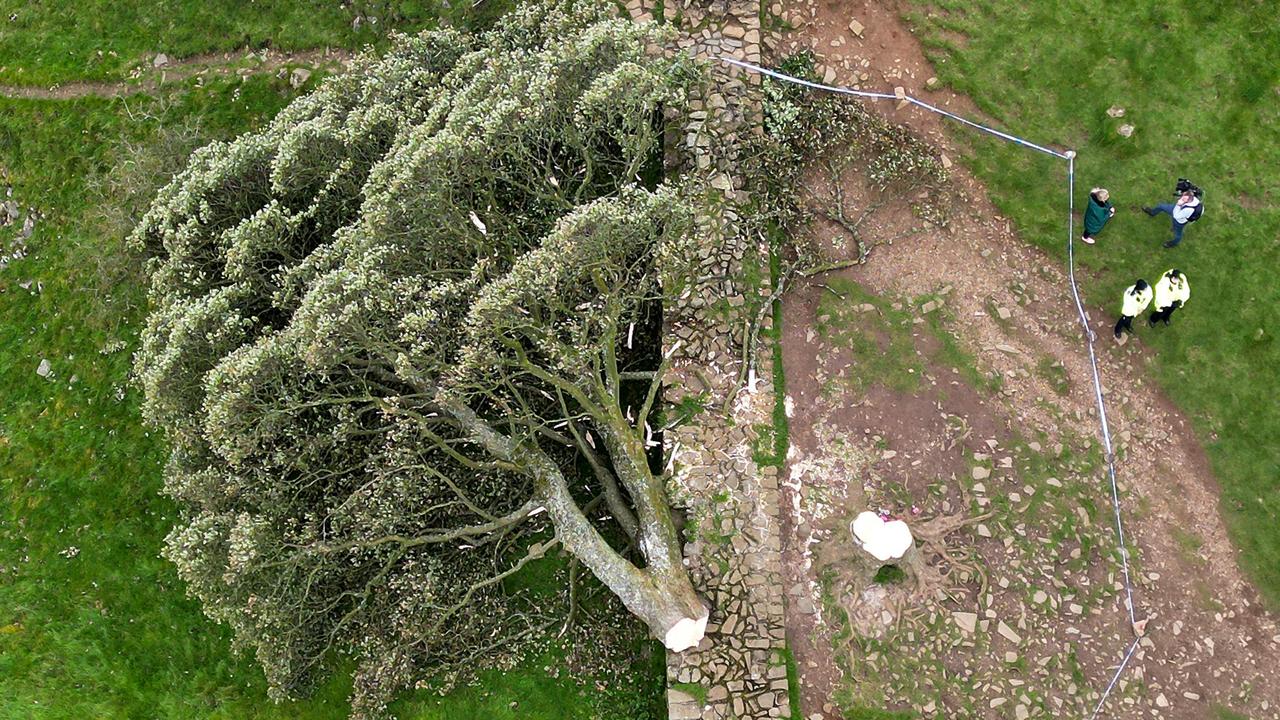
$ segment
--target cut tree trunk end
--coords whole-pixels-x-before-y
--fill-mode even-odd
[[[913,533],[906,523],[900,520],[887,521],[874,512],[864,510],[849,525],[854,544],[860,548],[854,552],[856,569],[853,574],[858,587],[866,587],[873,583],[881,569],[887,566],[897,567],[919,587],[928,584],[932,570],[925,561],[925,557],[916,543]]]
[[[874,512],[864,511],[857,516],[850,525],[851,533],[857,542],[861,543],[861,548],[881,562],[891,562],[904,556],[913,543],[913,536],[906,523],[900,520],[886,521]]]
[[[709,609],[697,593],[686,572],[673,572],[651,577],[653,591],[644,609],[634,612],[647,622],[654,637],[662,641],[668,650],[679,652],[695,647],[704,638],[709,617]]]

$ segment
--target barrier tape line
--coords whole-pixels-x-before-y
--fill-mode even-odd
[[[726,56],[717,58],[726,63],[783,81],[815,89],[853,96],[880,99],[900,99],[932,112],[945,116],[966,125],[1022,146],[1062,159],[1068,159],[1068,155],[973,121],[937,107],[908,95],[899,98],[896,94],[857,90],[838,86],[833,86],[805,80]]]
[[[805,80],[730,57],[720,56],[719,61],[782,81],[824,91],[864,98],[900,100],[951,119],[965,125],[1021,146],[1067,161],[1068,171],[1068,277],[1082,329],[1090,363],[1098,413],[1100,434],[1104,445],[1108,479],[1110,483],[1118,547],[1124,576],[1125,604],[1131,627],[1137,632],[1127,545],[1122,521],[1115,468],[1115,460],[1094,344],[1097,337],[1089,326],[1088,316],[1081,299],[1075,277],[1074,246],[1074,168],[1076,153],[1071,150],[1060,152],[970,120],[910,96],[857,90]],[[1142,638],[1138,636],[1130,644],[1126,653],[1090,716],[1090,720],[1097,718],[1127,665],[1139,646]]]
[[[731,57],[721,56],[717,58],[723,62],[786,82],[820,90],[860,97],[884,99],[895,99],[897,95],[850,89],[837,86],[833,86],[801,79],[776,71],[739,60]]]
[[[1079,317],[1084,333],[1090,361],[1101,433],[1104,446],[1107,469],[1111,490],[1119,549],[1125,581],[1126,607],[1131,625],[1136,622],[1127,550],[1120,510],[1114,460],[1114,454],[1094,347],[1096,337],[1088,323],[1088,317],[1080,298],[1075,277],[1074,246],[1074,152],[1068,159],[1068,257],[1069,280]]]
[[[1110,694],[1139,645],[1141,638],[1137,637],[1131,642],[1127,651],[1120,664],[1117,668],[1094,710],[1090,719],[1097,717]]]

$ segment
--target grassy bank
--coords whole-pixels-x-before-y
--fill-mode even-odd
[[[257,77],[241,82],[167,88],[164,97],[121,100],[0,101],[0,194],[10,184],[16,204],[39,212],[25,255],[0,270],[0,602],[0,718],[345,718],[351,678],[340,671],[308,700],[278,705],[268,702],[262,674],[253,659],[232,654],[227,631],[204,617],[159,551],[176,507],[159,494],[164,448],[140,423],[137,392],[127,380],[146,297],[138,258],[123,248],[130,208],[140,207],[192,143],[233,136],[266,122],[296,94],[285,79]],[[652,642],[634,642],[620,629],[606,639],[570,632],[563,641],[551,639],[508,669],[483,673],[478,684],[442,695],[427,686],[396,704],[397,716],[411,720],[648,718],[664,713],[664,653]],[[581,615],[628,627],[614,606],[581,607]],[[17,229],[0,227],[0,250],[17,249]],[[562,569],[549,566],[533,574],[548,577]]]
[[[242,49],[273,49],[287,51],[329,47],[355,48],[382,42],[390,30],[411,31],[434,26],[444,19],[455,24],[473,26],[487,24],[514,4],[509,0],[487,0],[449,4],[440,0],[395,1],[391,0],[255,0],[251,2],[210,3],[197,0],[40,0],[15,4],[0,17],[0,83],[47,86],[64,82],[122,80],[141,64],[148,67],[158,53],[175,60],[197,54]]]
[[[1273,398],[1280,385],[1280,315],[1275,268],[1280,267],[1280,174],[1280,27],[1267,4],[1179,4],[1143,0],[1122,4],[1080,0],[1065,3],[946,0],[913,4],[912,22],[919,28],[942,82],[973,98],[982,111],[1026,138],[1077,149],[1077,208],[1093,185],[1109,187],[1119,212],[1094,247],[1078,246],[1088,299],[1114,313],[1123,288],[1140,276],[1152,281],[1174,266],[1187,273],[1194,294],[1171,328],[1139,329],[1138,337],[1156,351],[1151,373],[1192,420],[1223,490],[1221,507],[1243,562],[1273,606],[1280,606],[1280,408]],[[1063,255],[1062,182],[1053,162],[1009,145],[957,133],[969,143],[968,163],[986,182],[1002,212],[1012,218],[1028,240]],[[1136,207],[1167,201],[1179,176],[1189,177],[1206,190],[1206,216],[1187,230],[1183,245],[1168,251],[1160,246],[1169,235],[1168,218],[1148,219]],[[1134,126],[1130,138],[1117,132],[1124,123]],[[1121,118],[1107,114],[1112,107],[1125,109]]]

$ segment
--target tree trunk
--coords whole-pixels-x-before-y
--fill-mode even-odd
[[[705,632],[708,610],[696,593],[682,563],[673,569],[653,565],[643,569],[634,566],[609,545],[585,516],[570,494],[567,483],[558,467],[537,448],[521,450],[530,453],[526,460],[533,469],[540,500],[545,503],[559,538],[566,548],[582,561],[623,603],[627,609],[646,623],[655,637],[663,641],[670,650],[681,651],[697,644]]]
[[[665,482],[650,471],[644,444],[620,413],[608,418],[597,418],[602,435],[616,474],[628,491],[636,508],[641,548],[649,566],[661,571],[684,570],[681,546],[666,494]]]
[[[519,465],[534,478],[537,500],[544,504],[556,529],[557,538],[619,598],[627,609],[647,624],[653,635],[674,651],[682,651],[697,644],[703,638],[709,611],[697,594],[682,563],[671,564],[667,558],[642,570],[629,562],[608,544],[578,506],[559,467],[536,445],[520,445],[495,430],[463,404],[448,403],[446,407],[473,439],[496,457]],[[676,540],[668,506],[659,511],[665,513],[666,522],[642,521],[641,536],[662,537],[661,552],[669,549],[664,543]]]

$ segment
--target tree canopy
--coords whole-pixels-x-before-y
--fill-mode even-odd
[[[256,653],[276,699],[306,691],[337,652],[356,657],[355,711],[377,715],[395,693],[443,664],[472,661],[534,620],[505,606],[502,581],[555,545],[563,545],[672,648],[700,638],[708,613],[688,580],[661,475],[652,464],[662,358],[658,345],[662,301],[678,293],[695,243],[692,219],[703,191],[690,181],[661,180],[662,113],[680,113],[703,80],[687,56],[659,52],[669,38],[656,26],[631,23],[596,3],[560,2],[524,6],[479,36],[448,29],[399,38],[387,55],[368,56],[289,106],[264,130],[203,148],[157,198],[133,236],[150,253],[151,309],[136,362],[147,421],[163,429],[171,447],[164,487],[184,511],[164,550],[210,616],[231,626],[238,644]]]

